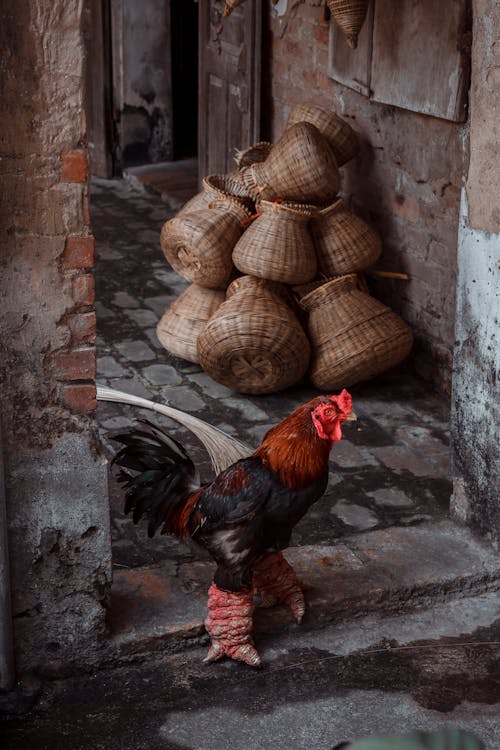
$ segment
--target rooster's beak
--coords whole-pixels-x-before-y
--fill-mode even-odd
[[[357,417],[355,413],[352,411],[347,415],[346,420],[347,421],[357,421]]]

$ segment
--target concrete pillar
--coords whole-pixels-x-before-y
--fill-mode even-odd
[[[93,245],[88,204],[87,157],[83,94],[82,0],[7,0],[3,3],[0,46],[4,76],[0,125],[1,186],[3,195],[0,224],[4,229],[0,267],[0,346],[2,353],[2,378],[0,414],[4,453],[15,655],[18,672],[61,670],[73,663],[91,663],[105,634],[104,605],[111,576],[111,557],[106,462],[101,452],[95,425],[95,315],[93,307]]]
[[[500,210],[498,199],[500,192],[500,77],[500,7],[495,0],[475,0],[473,7],[474,17],[470,101],[469,167],[462,199],[458,244],[457,308],[452,400],[452,435],[454,486],[452,512],[475,527],[498,547],[500,540],[500,396],[498,379],[500,368]]]

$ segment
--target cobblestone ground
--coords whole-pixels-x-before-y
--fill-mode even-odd
[[[255,446],[266,431],[301,403],[318,394],[306,381],[280,394],[248,397],[233,392],[208,377],[199,367],[170,355],[157,340],[155,328],[162,313],[188,284],[171,269],[160,250],[159,235],[162,224],[175,213],[158,196],[132,188],[126,181],[94,180],[92,187],[92,219],[97,248],[96,276],[98,337],[98,382],[188,411]],[[428,387],[402,368],[351,389],[358,421],[344,428],[345,439],[333,449],[328,491],[295,529],[293,545],[328,544],[336,538],[378,528],[419,523],[446,516],[451,490],[448,472],[448,414],[444,399],[428,392]],[[110,486],[114,565],[118,567],[136,567],[174,558],[178,561],[203,558],[204,553],[164,536],[149,541],[142,526],[136,526],[122,512],[122,496],[112,476]],[[115,431],[130,426],[134,418],[144,416],[167,428],[181,440],[200,467],[203,478],[210,478],[210,466],[203,448],[192,434],[158,415],[128,407],[100,402],[98,408],[98,422],[103,443],[111,458],[115,448],[109,436]]]

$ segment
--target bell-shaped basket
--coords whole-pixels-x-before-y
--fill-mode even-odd
[[[328,5],[333,19],[338,25],[346,38],[348,46],[354,49],[357,47],[358,36],[364,22],[369,4],[369,0],[328,0]]]
[[[197,339],[207,322],[223,302],[225,298],[224,290],[209,289],[191,283],[172,303],[166,310],[158,323],[156,330],[157,336],[163,347],[168,351],[176,356],[194,363],[198,363],[197,350]]]
[[[294,314],[285,301],[288,290],[272,282],[244,275],[232,282],[227,291],[227,298],[210,320],[198,338],[198,356],[200,364],[213,379],[238,392],[250,394],[261,394],[277,392],[299,381],[307,371],[310,354],[310,346],[305,333]]]
[[[340,188],[340,176],[336,159],[332,149],[325,137],[321,134],[317,127],[307,122],[299,122],[286,129],[282,136],[270,151],[265,161],[253,164],[240,170],[242,176],[252,195],[272,200],[280,199],[305,203],[323,203],[333,200]]]
[[[165,223],[161,229],[160,243],[166,258],[174,270],[189,281],[208,288],[219,289],[226,287],[233,271],[232,256],[233,248],[244,230],[246,221],[251,215],[250,211],[241,203],[235,200],[223,200],[210,202],[210,207],[194,211],[184,212]]]
[[[319,271],[328,276],[332,276],[361,271],[374,263],[380,256],[382,248],[379,235],[363,220],[347,209],[343,200],[339,199],[334,203],[316,212],[311,220],[310,228],[318,261]]]
[[[351,274],[339,277],[315,289],[301,299],[300,305],[309,312],[308,330],[312,353],[309,377],[316,388],[327,391],[349,386],[366,380],[400,363],[410,352],[413,341],[412,331],[400,317],[381,302],[361,291],[357,286],[356,275]]]
[[[237,269],[246,274],[289,284],[305,283],[316,276],[317,262],[312,239],[308,226],[316,207],[306,205],[262,200],[257,205],[258,213],[236,244],[233,251],[233,262]]]
[[[256,143],[246,149],[236,151],[235,160],[238,170],[256,163],[261,163],[267,158],[273,145],[272,143],[265,141]]]
[[[236,173],[229,173],[227,174],[212,174],[203,178],[201,191],[186,202],[176,214],[177,217],[182,213],[186,213],[210,207],[210,204],[216,201],[220,206],[227,202],[228,206],[232,200],[237,200],[250,210],[254,209],[254,202],[249,196],[248,190],[245,186],[243,182]]]
[[[292,107],[288,118],[287,127],[299,122],[305,121],[315,125],[328,141],[334,152],[338,165],[341,166],[358,154],[360,147],[358,136],[351,126],[342,118],[333,111],[328,111],[312,103],[303,102]]]

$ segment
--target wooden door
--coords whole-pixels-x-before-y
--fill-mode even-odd
[[[229,172],[235,169],[234,155],[236,150],[248,147],[259,140],[260,130],[261,44],[262,0],[252,0],[236,7],[228,18],[222,18],[223,0],[201,0],[199,23],[199,171],[200,179],[208,174]]]
[[[91,174],[99,177],[110,178],[113,174],[114,131],[112,109],[111,76],[110,8],[108,0],[84,0],[83,31],[86,55],[85,80],[85,94],[89,157]]]

